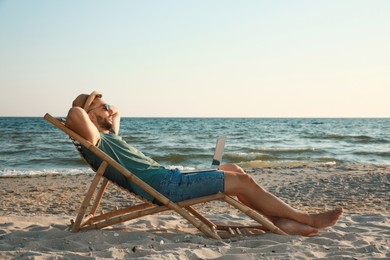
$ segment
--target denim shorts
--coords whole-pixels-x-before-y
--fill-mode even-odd
[[[193,172],[188,174],[185,174],[176,169],[169,171],[166,176],[162,180],[156,190],[169,199],[174,202],[178,202],[191,199],[210,195],[215,194],[219,192],[224,192],[224,171],[214,170],[197,172]],[[161,204],[157,200],[156,203]]]

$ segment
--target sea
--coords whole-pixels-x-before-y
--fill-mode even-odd
[[[390,118],[122,118],[120,134],[126,142],[166,167],[190,170],[210,167],[217,138],[224,135],[227,139],[222,163],[236,163],[245,168],[262,167],[299,167],[325,165],[362,164],[390,165]],[[41,117],[0,117],[0,177],[15,176],[25,176],[58,174],[71,175],[91,172],[79,156],[68,136]]]

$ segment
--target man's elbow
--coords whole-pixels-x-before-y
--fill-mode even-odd
[[[66,118],[65,125],[70,128],[72,129],[75,123],[78,122],[79,122],[79,120],[82,116],[82,114],[86,111],[80,107],[72,107],[68,112],[68,114]]]

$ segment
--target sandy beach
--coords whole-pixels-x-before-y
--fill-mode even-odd
[[[385,259],[390,257],[390,166],[356,165],[345,165],[341,166],[289,167],[247,169],[250,174],[265,187],[295,207],[312,212],[342,206],[346,211],[336,225],[322,231],[315,237],[283,236],[270,233],[257,236],[228,239],[221,242],[208,238],[176,214],[167,212],[135,220],[102,230],[74,233],[67,230],[70,219],[74,218],[92,177],[88,175],[65,176],[57,175],[30,177],[16,177],[0,178],[0,194],[1,198],[0,219],[0,259],[127,259],[131,258],[148,259]],[[224,206],[219,202],[213,202],[198,208],[205,214],[221,221],[234,221],[243,224],[250,221],[244,216]],[[129,196],[112,185],[102,203],[103,209],[111,209],[116,206],[120,207],[131,203]]]

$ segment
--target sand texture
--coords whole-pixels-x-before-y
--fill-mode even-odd
[[[1,207],[0,212],[0,259],[128,259],[132,258],[145,259],[385,259],[390,257],[390,166],[356,165],[342,166],[259,168],[246,170],[262,185],[295,207],[313,212],[342,205],[346,212],[335,226],[323,230],[315,237],[285,236],[268,233],[256,236],[226,239],[221,242],[208,238],[175,213],[166,212],[126,222],[106,229],[75,233],[67,230],[70,219],[75,217],[81,202],[91,180],[91,175],[64,176],[18,177],[0,178]],[[197,207],[205,215],[222,223],[229,221],[244,224],[251,224],[250,220],[240,213],[219,202],[213,202]],[[133,202],[128,195],[114,186],[110,186],[107,196],[103,199],[102,206],[103,210],[109,210],[116,206],[121,207]]]

